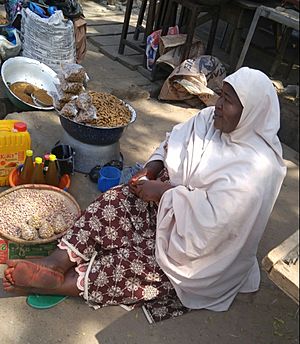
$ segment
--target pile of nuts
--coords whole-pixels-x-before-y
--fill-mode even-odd
[[[115,127],[127,125],[131,119],[131,112],[122,101],[113,95],[105,93],[90,91],[89,93],[92,99],[93,104],[97,110],[97,119],[91,123],[98,127]]]
[[[124,102],[113,95],[106,93],[85,90],[85,85],[88,78],[83,67],[77,64],[64,64],[61,73],[59,76],[60,83],[57,87],[57,93],[52,95],[55,109],[63,116],[75,122],[89,125],[101,128],[101,127],[110,128],[126,126],[130,123],[132,116],[131,112]]]
[[[9,193],[0,198],[0,232],[17,238],[21,238],[28,241],[33,240],[50,238],[65,231],[73,225],[78,215],[75,206],[64,196],[52,190],[28,189],[20,189]]]

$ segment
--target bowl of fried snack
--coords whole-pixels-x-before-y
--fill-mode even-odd
[[[50,96],[51,92],[55,92],[56,88],[55,84],[57,83],[57,74],[48,66],[36,60],[19,56],[8,59],[4,62],[1,69],[1,74],[6,90],[9,99],[15,106],[22,110],[30,110],[34,109],[41,110],[52,110],[54,109],[52,97]]]

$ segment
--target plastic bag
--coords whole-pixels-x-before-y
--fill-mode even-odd
[[[10,35],[14,37],[13,42],[9,41],[4,35],[0,35],[0,56],[2,60],[5,60],[11,57],[17,56],[19,53],[21,49],[21,41],[18,33],[16,29],[12,29],[8,30],[9,29],[3,29],[2,32],[3,34]]]
[[[61,76],[63,77],[65,81],[70,82],[82,83],[82,84],[87,81],[87,75],[85,70],[84,67],[78,64],[62,64]]]
[[[67,93],[62,91],[60,85],[56,85],[57,91],[58,92],[50,92],[50,96],[52,97],[53,101],[53,105],[55,109],[60,110],[62,109],[65,104],[72,100],[76,99],[76,95],[75,95],[71,93]]]
[[[75,118],[77,116],[78,112],[78,110],[76,106],[75,100],[72,100],[64,105],[60,112],[60,114],[66,117],[71,118]]]
[[[79,123],[89,123],[96,119],[97,119],[97,110],[93,105],[89,105],[91,106],[86,110],[79,110],[78,114],[77,115],[73,120]]]
[[[89,109],[92,104],[92,100],[91,96],[87,93],[86,92],[82,92],[78,97],[76,100],[76,104],[79,109],[86,111]]]
[[[84,88],[82,83],[76,82],[69,82],[63,79],[59,78],[60,82],[60,86],[62,91],[66,93],[69,93],[77,95],[81,92],[82,92]]]

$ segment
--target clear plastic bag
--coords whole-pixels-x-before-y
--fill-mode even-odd
[[[55,109],[60,110],[64,107],[64,105],[72,100],[76,99],[76,95],[75,95],[71,93],[66,93],[61,90],[60,87],[57,87],[57,92],[51,92],[50,94],[53,100],[53,105]]]
[[[88,78],[85,70],[84,67],[78,64],[63,64],[61,74],[66,81],[69,82],[74,82],[83,84],[83,83],[88,81]]]
[[[86,111],[91,107],[92,103],[92,99],[90,95],[87,92],[83,92],[79,94],[77,99],[76,100],[76,104],[79,109]]]
[[[97,119],[97,109],[92,105],[86,110],[79,110],[78,114],[74,120],[79,123],[90,123]]]
[[[66,117],[71,118],[76,118],[76,117],[78,113],[78,108],[77,108],[75,100],[72,100],[64,105],[60,112],[60,114]]]
[[[82,92],[84,88],[82,83],[73,82],[69,82],[61,78],[59,78],[60,82],[60,86],[62,91],[66,93],[69,93],[77,95]]]

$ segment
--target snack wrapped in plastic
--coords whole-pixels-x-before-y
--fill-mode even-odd
[[[88,77],[85,70],[81,65],[77,64],[63,64],[62,67],[62,75],[65,81],[66,80],[68,82],[74,82],[83,84],[83,83],[88,81]]]
[[[73,118],[76,117],[78,113],[78,109],[76,105],[76,101],[74,100],[72,100],[64,105],[60,112],[60,114],[64,116],[69,118]]]
[[[51,92],[50,94],[53,100],[53,105],[55,109],[60,110],[62,109],[64,105],[70,101],[75,99],[76,97],[76,95],[69,93],[63,92],[60,88],[56,91],[58,92]]]
[[[87,92],[83,92],[79,94],[77,99],[76,100],[76,104],[79,109],[86,111],[91,107],[92,103],[92,99],[90,95]]]
[[[63,79],[60,79],[60,86],[62,91],[66,93],[71,93],[77,95],[82,92],[84,88],[82,83],[74,82],[69,82]]]
[[[92,105],[85,111],[86,110],[81,110],[77,113],[79,114],[73,120],[79,123],[90,123],[97,119],[97,112],[96,108]]]

